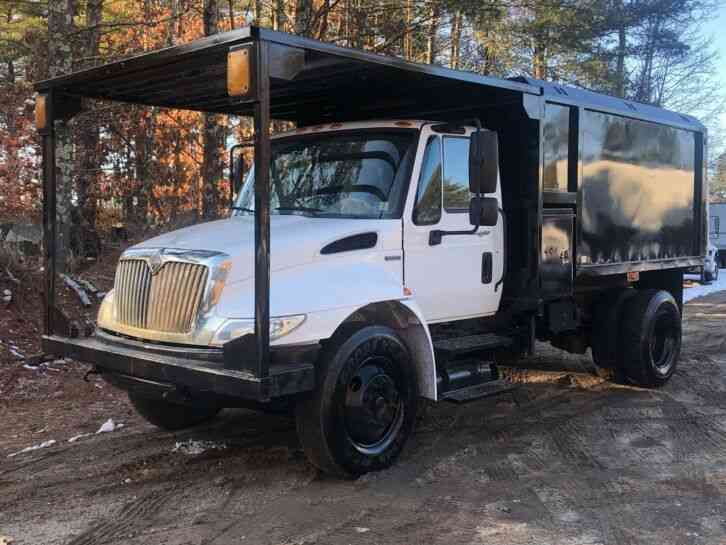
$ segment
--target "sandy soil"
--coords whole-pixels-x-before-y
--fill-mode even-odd
[[[13,394],[3,396],[0,407],[0,534],[19,544],[127,545],[256,544],[573,544],[726,544],[726,334],[726,291],[693,301],[687,305],[683,356],[677,374],[665,388],[656,392],[618,386],[593,376],[590,359],[547,350],[531,363],[541,370],[516,373],[524,384],[514,393],[462,405],[443,403],[427,407],[401,461],[392,469],[353,481],[335,481],[320,475],[307,463],[298,446],[292,420],[238,410],[225,412],[211,425],[175,434],[158,431],[135,416],[124,397],[93,376],[84,382],[85,367],[69,362],[52,364],[56,371],[19,369],[13,378]],[[93,434],[109,418],[125,425],[119,431]],[[52,439],[55,445],[11,457],[7,455]],[[71,443],[67,439],[83,433],[92,434]]]

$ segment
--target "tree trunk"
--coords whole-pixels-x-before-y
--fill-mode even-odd
[[[463,19],[462,13],[459,9],[454,15],[452,19],[451,42],[450,67],[454,69],[458,69],[460,64],[460,51],[462,18]]]
[[[56,145],[56,166],[57,239],[56,244],[57,272],[62,273],[67,271],[70,243],[71,209],[73,158],[73,145],[69,123],[65,121],[57,121],[55,125]],[[73,18],[76,12],[76,0],[56,0],[48,3],[48,48],[49,76],[54,77],[71,72],[73,67],[73,51],[71,39],[75,27]]]
[[[91,230],[95,230],[96,215],[97,211],[95,189],[100,160],[98,155],[99,135],[99,129],[97,120],[92,114],[92,110],[82,117],[84,125],[78,134],[78,145],[80,156],[80,171],[77,177],[77,199],[82,226]],[[83,67],[87,68],[95,65],[99,54],[100,38],[100,25],[102,18],[103,0],[87,0],[86,7],[86,31],[84,53],[86,60]]]
[[[542,80],[546,79],[547,71],[546,46],[542,40],[535,37],[533,47],[533,78]]]
[[[324,0],[321,8],[322,12],[316,38],[319,40],[326,41],[329,25],[329,16],[331,7],[330,0]]]
[[[312,10],[313,12],[312,0],[295,0],[295,10],[294,33],[301,36],[309,36],[311,30],[310,25],[312,21]]]
[[[274,0],[273,23],[273,29],[280,31],[286,31],[287,19],[285,0]]]
[[[440,6],[436,2],[431,9],[431,18],[429,28],[429,32],[427,48],[427,55],[426,62],[430,64],[435,63],[438,52],[438,41],[437,39],[439,27],[440,11]]]
[[[223,170],[221,152],[224,146],[224,139],[225,129],[222,116],[210,113],[203,113],[204,126],[203,131],[203,151],[202,174],[203,190],[202,203],[202,214],[205,219],[212,219],[218,216],[222,198],[220,191]],[[219,30],[219,12],[217,0],[204,0],[204,36],[210,36],[216,34]]]
[[[616,63],[615,85],[615,95],[619,97],[625,97],[625,86],[626,80],[625,69],[626,47],[627,49],[626,34],[626,21],[623,1],[619,0],[617,3],[618,15],[618,39]]]
[[[403,52],[405,60],[414,61],[415,59],[415,54],[413,38],[414,5],[412,0],[406,0],[405,5],[405,11],[403,44]]]

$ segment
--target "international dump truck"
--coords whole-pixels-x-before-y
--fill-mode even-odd
[[[310,461],[322,470],[346,477],[386,468],[396,460],[414,428],[419,398],[464,402],[509,389],[498,368],[534,352],[539,341],[576,354],[591,350],[595,364],[642,388],[662,387],[675,372],[681,346],[682,272],[703,264],[707,241],[705,128],[693,117],[618,98],[523,77],[506,80],[412,63],[250,27],[38,83],[37,121],[44,148],[46,275],[44,351],[88,362],[109,382],[125,390],[141,415],[161,428],[173,430],[198,424],[228,407],[294,411],[300,442]],[[255,132],[246,166],[239,152],[230,159],[234,191],[229,217],[163,234],[131,247],[119,258],[114,286],[100,305],[95,331],[79,332],[55,306],[55,122],[78,114],[87,98],[254,117]],[[270,136],[271,119],[290,121],[295,129]]]

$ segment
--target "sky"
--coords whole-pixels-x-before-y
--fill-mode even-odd
[[[704,29],[706,34],[711,35],[714,40],[714,44],[719,51],[721,56],[718,64],[719,68],[719,73],[722,84],[726,87],[726,2],[722,2],[720,9],[710,20],[706,22]],[[722,116],[722,122],[726,126],[726,112]]]

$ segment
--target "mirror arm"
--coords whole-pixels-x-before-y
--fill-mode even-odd
[[[230,188],[229,192],[230,200],[230,207],[234,205],[234,191],[235,191],[233,175],[234,171],[234,153],[237,149],[241,149],[247,147],[254,147],[254,142],[242,142],[244,143],[239,143],[232,146],[229,151],[230,178]]]
[[[443,237],[451,235],[472,235],[477,233],[480,227],[480,223],[481,219],[480,214],[477,214],[477,218],[475,226],[471,230],[455,231],[434,230],[429,233],[429,245],[432,246],[441,244]],[[471,121],[475,124],[477,133],[481,133],[482,125],[478,118],[473,118]],[[479,187],[475,197],[481,198],[481,179],[479,179]],[[481,151],[477,150],[478,154]]]
[[[441,243],[444,236],[455,235],[471,235],[476,234],[480,227],[480,225],[476,225],[473,229],[470,230],[454,231],[434,230],[430,232],[429,237],[429,245],[433,246]],[[477,220],[480,221],[480,218]]]

